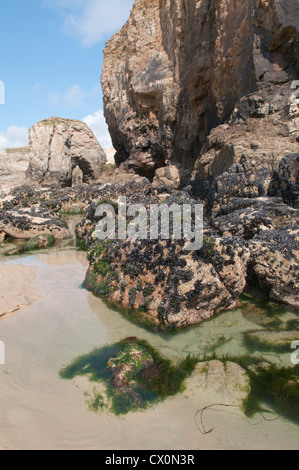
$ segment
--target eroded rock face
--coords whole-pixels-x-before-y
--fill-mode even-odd
[[[207,202],[207,211],[216,214],[222,205],[227,205],[234,197],[251,198],[270,196],[276,196],[283,197],[285,202],[295,207],[298,207],[298,166],[297,157],[299,133],[299,122],[295,133],[289,133],[288,124],[293,121],[291,116],[288,112],[289,105],[286,110],[265,118],[249,118],[244,121],[222,125],[212,130],[205,143],[195,164],[192,176],[193,193]],[[283,119],[281,112],[286,114]]]
[[[190,171],[210,130],[227,120],[242,97],[255,92],[255,98],[244,103],[239,111],[254,117],[264,117],[280,106],[281,110],[288,99],[276,100],[270,106],[265,96],[273,86],[279,87],[287,83],[290,91],[290,80],[296,79],[298,70],[298,31],[299,5],[297,0],[238,0],[234,2],[223,0],[212,2],[208,0],[136,0],[130,18],[124,27],[109,40],[105,49],[102,80],[106,118],[117,154],[117,163],[147,176],[154,176],[156,170],[171,163],[177,166],[182,176]]]
[[[77,183],[79,170],[84,174],[80,178],[86,183],[99,179],[107,160],[104,152],[92,132],[85,123],[80,121],[57,118],[51,118],[34,125],[29,131],[30,149],[30,162],[27,172],[27,176],[29,180],[45,184],[60,184],[64,186],[72,186],[73,172],[75,169],[75,183]]]

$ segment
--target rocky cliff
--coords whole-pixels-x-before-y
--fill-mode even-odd
[[[153,177],[156,171],[159,178],[168,178],[169,169],[165,172],[163,168],[170,165],[170,178],[178,183],[179,177],[190,174],[194,163],[200,154],[206,137],[214,127],[227,121],[241,98],[257,91],[261,99],[275,86],[279,95],[281,87],[290,90],[290,81],[298,77],[299,0],[150,0],[136,0],[130,17],[125,26],[108,41],[105,48],[102,81],[106,117],[117,154],[117,164],[146,176]],[[290,94],[284,93],[281,108],[288,103]]]
[[[107,160],[106,155],[96,139],[93,133],[86,124],[80,121],[57,118],[54,117],[40,122],[34,125],[29,131],[30,159],[27,175],[27,179],[40,183],[50,184],[53,183],[68,186],[82,182],[87,183],[99,179],[104,166]]]

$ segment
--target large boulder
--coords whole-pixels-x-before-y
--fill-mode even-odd
[[[91,204],[77,228],[77,235],[90,249],[88,255],[90,267],[86,276],[85,286],[96,294],[107,297],[113,303],[128,311],[136,312],[140,319],[165,326],[177,327],[196,324],[227,308],[234,308],[238,303],[238,298],[246,286],[246,269],[249,256],[249,252],[243,239],[238,237],[215,237],[209,226],[205,225],[202,249],[195,251],[187,251],[185,239],[179,240],[170,239],[142,240],[134,241],[133,239],[100,241],[96,237],[95,228],[100,219],[96,214],[96,204]],[[157,201],[156,197],[151,197],[135,186],[134,196],[127,202],[139,202],[148,207]],[[164,202],[170,207],[173,203],[190,205],[197,203],[185,193],[176,193]],[[116,200],[111,187],[111,204]],[[119,194],[118,188],[114,187],[115,195]],[[100,198],[97,203],[101,203]]]
[[[117,154],[116,159],[117,164],[132,169],[141,174],[154,177],[156,170],[169,164],[177,166],[181,176],[190,172],[207,136],[213,128],[229,119],[240,99],[254,92],[253,98],[244,102],[235,117],[248,116],[260,118],[285,107],[291,94],[290,81],[297,79],[298,65],[298,53],[299,5],[297,0],[237,0],[233,2],[228,0],[211,1],[207,0],[136,0],[127,24],[109,40],[105,46],[102,80],[105,114]],[[270,105],[267,98],[273,87],[285,89],[283,99],[272,98]]]
[[[265,291],[271,299],[296,307],[299,307],[299,285],[298,281],[299,259],[299,234],[298,230],[299,218],[299,211],[284,204],[282,198],[272,198],[263,197],[259,198],[235,198],[227,205],[222,207],[215,218],[211,219],[212,226],[221,237],[241,237],[246,240],[250,255],[247,266],[248,276],[246,281]]]
[[[124,242],[116,241],[106,244],[95,244],[89,255],[90,267],[86,276],[85,287],[96,294],[107,297],[114,304],[128,311],[135,311],[140,319],[165,326],[180,327],[199,323],[211,317],[216,313],[237,306],[236,301],[246,286],[246,265],[249,254],[241,239],[219,239],[215,241],[208,241],[210,253],[203,250],[199,253],[186,252],[180,244],[169,241],[140,241],[134,244],[129,239]]]
[[[97,240],[95,228],[100,219],[96,215],[96,204],[90,205],[77,229],[77,234],[90,248],[88,256],[90,265],[86,278],[85,286],[96,294],[107,297],[113,303],[128,311],[138,312],[138,317],[154,323],[176,327],[199,323],[218,312],[237,306],[239,297],[248,283],[266,291],[272,299],[295,307],[299,305],[298,269],[299,265],[298,250],[298,229],[299,213],[297,209],[287,206],[281,198],[270,198],[266,197],[248,198],[234,198],[228,205],[221,207],[216,217],[211,217],[208,224],[204,223],[203,247],[199,250],[192,252],[185,251],[184,241],[164,240],[109,240],[105,242]],[[164,204],[195,202],[185,192],[174,194],[166,200]],[[135,186],[135,201],[139,201],[147,206],[157,201],[157,197],[138,192]],[[118,191],[116,187],[110,187],[110,197],[116,203]]]
[[[27,172],[27,178],[35,182],[47,184],[55,183],[65,186],[71,186],[78,183],[78,181],[86,183],[99,179],[107,160],[106,155],[92,132],[85,123],[80,121],[57,118],[50,118],[34,125],[29,131],[30,153],[30,160]]]

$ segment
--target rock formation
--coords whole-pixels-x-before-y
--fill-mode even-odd
[[[77,227],[76,232],[80,246],[88,251],[90,266],[86,278],[86,287],[99,295],[104,295],[113,303],[136,315],[139,320],[174,327],[196,324],[223,310],[239,305],[238,299],[248,283],[263,290],[273,299],[295,307],[299,307],[298,260],[299,246],[299,210],[285,204],[282,197],[231,197],[226,205],[222,206],[205,219],[203,249],[192,252],[184,250],[184,242],[173,240],[112,240],[101,242],[95,236],[95,228],[100,219],[96,214],[96,208],[103,203],[111,203],[117,209],[118,196],[126,196],[128,204],[141,203],[148,207],[163,201],[168,205],[200,202],[188,196],[188,191],[175,192],[171,195],[160,193],[144,177],[120,184],[97,184],[78,186],[71,188],[52,187],[44,188],[25,186],[13,190],[1,199],[0,223],[0,239],[7,236],[30,239],[42,234],[51,234],[58,240],[68,235],[67,227],[58,218],[61,212],[70,212],[76,207],[78,212],[86,210],[81,222]],[[291,167],[297,160],[294,154],[284,160],[283,169],[289,161]]]
[[[27,207],[25,208],[14,208],[8,211],[2,210],[0,212],[0,236],[3,235],[11,238],[29,240],[39,235],[50,235],[58,239],[65,239],[70,237],[70,235],[67,224],[58,218],[56,214],[41,207]]]
[[[213,212],[217,211],[222,205],[226,204],[234,197],[244,197],[249,198],[265,196],[281,196],[287,204],[298,207],[298,153],[299,130],[299,118],[298,105],[295,110],[293,105],[285,102],[285,92],[281,89],[275,89],[278,94],[274,100],[272,95],[262,100],[255,95],[244,98],[239,102],[234,115],[228,124],[221,125],[212,130],[205,143],[195,164],[192,176],[192,186],[195,194],[207,201],[207,209]],[[242,111],[243,106],[248,110],[248,105],[244,106],[245,101],[266,106],[265,114],[253,117]],[[270,105],[276,103],[277,109],[269,113]],[[255,111],[259,108],[254,107]]]
[[[207,0],[136,0],[130,18],[124,27],[108,41],[105,48],[102,81],[106,117],[117,154],[117,164],[127,168],[132,168],[140,174],[153,177],[156,171],[168,165],[175,165],[179,170],[181,177],[191,173],[194,161],[198,158],[206,137],[213,128],[229,119],[240,99],[250,94],[256,94],[242,105],[251,117],[264,117],[289,103],[291,93],[290,82],[298,77],[298,51],[299,5],[298,0],[237,0],[233,2],[226,0],[213,1]],[[277,96],[272,98],[273,104],[266,99],[274,86]],[[227,167],[231,160],[221,157]]]
[[[29,131],[30,151],[30,161],[27,173],[27,178],[35,182],[47,184],[53,183],[71,187],[74,175],[75,183],[83,179],[83,183],[88,183],[99,178],[106,162],[106,156],[91,130],[87,126],[86,124],[80,121],[57,118],[50,118],[34,125]],[[83,175],[79,176],[80,170]],[[75,169],[75,175],[72,174]]]
[[[103,198],[91,205],[77,229],[77,235],[90,249],[89,254],[90,268],[86,277],[86,287],[99,295],[106,295],[111,302],[129,310],[138,311],[139,318],[158,324],[176,327],[199,323],[226,308],[236,306],[238,298],[245,288],[249,251],[242,237],[219,237],[209,226],[205,226],[204,247],[199,251],[191,252],[186,250],[184,241],[158,239],[154,240],[109,240],[103,243],[95,238],[95,228],[100,219],[95,214],[97,205],[108,200]],[[127,186],[109,187],[112,204],[125,189],[129,204],[137,200],[147,206],[158,202],[158,197],[150,193],[150,186],[131,183],[131,196]],[[185,193],[180,193],[170,197],[165,203],[170,206],[174,203],[191,204],[196,202]]]
[[[116,151],[116,162],[120,168],[111,174],[101,172],[106,158],[93,135],[82,122],[53,118],[37,124],[30,130],[30,161],[27,178],[49,187],[23,186],[1,197],[0,240],[8,236],[28,238],[42,234],[63,238],[66,227],[54,220],[61,211],[84,210],[84,216],[76,231],[80,246],[88,251],[89,267],[85,283],[87,288],[147,322],[174,327],[196,324],[223,310],[236,307],[247,284],[261,288],[273,299],[294,307],[299,307],[299,171],[299,107],[291,97],[293,89],[290,84],[298,77],[298,32],[299,0],[150,0],[136,0],[129,21],[106,45],[102,79],[106,117]],[[193,252],[186,251],[183,240],[164,239],[99,241],[95,235],[97,205],[110,202],[117,212],[116,204],[120,195],[126,196],[128,203],[142,203],[148,210],[151,204],[204,204],[204,228],[203,247]],[[100,183],[81,185],[101,176]],[[124,177],[122,169],[129,170]]]

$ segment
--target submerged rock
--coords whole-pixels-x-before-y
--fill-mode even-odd
[[[112,375],[111,385],[116,394],[128,394],[136,405],[142,405],[142,395],[140,395],[140,382],[146,378],[146,380],[155,380],[159,374],[159,365],[155,363],[154,358],[150,351],[135,338],[129,338],[124,341],[116,357],[110,358],[107,363],[107,367]]]
[[[223,402],[227,404],[236,405],[242,405],[243,400],[246,399],[250,391],[250,379],[245,370],[237,364],[229,361],[225,362],[217,360],[211,360],[213,361],[202,362],[197,365],[191,377],[186,382],[186,390],[187,394],[192,393],[203,400],[207,401],[209,405],[213,404],[214,399],[216,404]]]
[[[260,346],[263,349],[271,350],[272,349],[276,350],[291,351],[291,344],[295,341],[299,341],[299,331],[257,331],[255,332],[250,332],[245,335],[245,340],[251,345],[257,347],[258,350]]]
[[[72,364],[60,371],[60,377],[67,379],[73,379],[77,376],[87,376],[94,386],[92,395],[87,401],[90,409],[97,412],[107,409],[118,416],[131,412],[140,411],[154,405],[170,396],[174,396],[183,390],[185,380],[193,371],[196,361],[188,357],[178,364],[174,364],[169,360],[165,358],[148,343],[135,337],[129,337],[117,343],[91,352],[74,360]],[[104,385],[99,392],[98,385]]]

